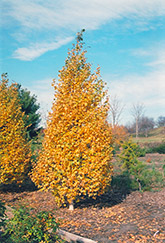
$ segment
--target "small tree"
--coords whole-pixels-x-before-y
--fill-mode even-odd
[[[16,87],[16,84],[8,85],[8,80],[6,74],[3,74],[0,83],[0,142],[0,183],[7,184],[14,182],[20,183],[26,176],[29,171],[30,159],[31,157],[30,146],[26,139],[26,129],[23,120],[23,115],[19,101],[18,96],[18,91]]]
[[[132,142],[131,140],[127,140],[129,141],[125,141],[122,145],[122,151],[120,155],[119,154],[120,161],[121,159],[122,168],[125,169],[130,172],[130,170],[132,166],[133,165],[137,164],[138,160],[137,159],[137,144]]]
[[[126,141],[125,141],[122,146],[122,151],[120,155],[118,156],[120,159],[121,164],[124,171],[128,173],[129,177],[133,177],[138,184],[138,186],[140,191],[142,190],[141,179],[141,174],[143,170],[146,166],[140,161],[139,161],[137,157],[138,157],[141,151],[140,147],[135,143],[134,143],[130,140]]]
[[[121,166],[129,177],[130,180],[131,178],[132,184],[132,188],[135,189],[144,190],[148,190],[152,188],[152,186],[156,187],[159,186],[160,182],[163,181],[163,174],[160,172],[155,170],[155,167],[149,168],[148,168],[147,164],[139,160],[138,157],[146,155],[145,154],[145,150],[141,148],[140,147],[140,146],[130,140],[123,142],[122,149],[122,153],[118,156],[120,159]]]
[[[110,145],[112,141],[111,131],[106,120],[109,107],[108,99],[104,90],[104,84],[100,76],[100,72],[99,67],[94,75],[91,72],[91,65],[86,62],[85,52],[82,48],[81,38],[77,38],[77,43],[68,54],[65,65],[59,73],[59,81],[58,86],[53,82],[55,92],[54,101],[45,132],[45,136],[43,144],[43,149],[40,154],[39,159],[33,170],[32,179],[40,188],[52,190],[55,196],[56,201],[61,205],[68,202],[73,209],[73,202],[78,196],[87,195],[91,197],[102,194],[111,179],[112,169],[110,162],[112,149]]]
[[[122,111],[123,113],[124,106],[116,95],[114,97],[113,95],[110,99],[110,113],[111,117],[112,127],[118,126],[119,124],[119,122],[121,117]]]
[[[131,112],[135,120],[136,126],[136,138],[138,138],[139,134],[139,125],[140,119],[142,116],[144,112],[144,105],[139,103],[135,104],[133,104]]]

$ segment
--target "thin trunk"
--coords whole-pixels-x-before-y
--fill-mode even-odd
[[[136,119],[136,138],[138,138],[138,129],[139,131],[138,124],[138,119]]]
[[[73,199],[69,205],[69,210],[73,211],[74,209],[74,204]]]
[[[115,114],[113,114],[113,119],[112,126],[114,127],[116,122],[115,119]]]
[[[139,191],[143,190],[142,189],[141,184],[138,178],[136,179],[139,185]]]

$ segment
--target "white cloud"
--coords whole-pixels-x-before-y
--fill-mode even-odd
[[[20,60],[26,61],[30,61],[40,56],[46,52],[48,51],[57,49],[63,45],[67,44],[69,42],[73,39],[72,37],[68,37],[68,38],[51,43],[42,43],[31,44],[29,47],[25,48],[19,48],[14,52],[13,57]]]
[[[165,49],[158,49],[156,53],[155,52],[156,56],[155,60],[148,63],[149,66],[156,67],[160,67],[164,66],[165,69]]]
[[[144,49],[145,48],[139,48],[130,50],[131,54],[134,56],[139,57],[143,57],[143,62],[146,58],[145,66],[151,67],[155,70],[161,70],[165,69],[165,46],[163,42],[163,44],[160,42],[156,42],[158,43],[151,43],[150,46]],[[148,59],[149,57],[149,61]]]
[[[16,20],[24,27],[33,29],[54,28],[68,28],[68,27],[74,30],[83,26],[89,29],[96,29],[102,24],[111,19],[115,19],[125,17],[137,17],[148,18],[161,15],[165,13],[165,4],[164,0],[122,0],[118,1],[114,0],[83,0],[85,1],[79,0],[62,0],[56,1],[46,0],[48,1],[40,0],[41,1],[35,0],[2,0],[4,6],[8,6],[9,9],[6,8],[7,14]]]
[[[152,55],[153,51],[151,53],[151,50],[147,50],[142,48],[137,48],[139,49],[135,49],[131,50],[131,54],[135,56],[145,57],[150,56]]]
[[[112,20],[124,18],[135,20],[136,24],[143,28],[149,20],[157,16],[161,16],[165,14],[165,0],[119,0],[121,1],[113,0],[73,0],[53,0],[55,1],[49,0],[2,0],[2,5],[4,8],[2,12],[2,20],[4,24],[10,25],[13,23],[17,28],[15,33],[12,33],[17,40],[25,40],[25,35],[28,42],[27,47],[19,48],[15,51],[14,56],[15,58],[23,60],[32,60],[37,57],[48,51],[59,47],[52,48],[56,43],[49,44],[35,44],[31,43],[31,36],[35,31],[36,43],[40,43],[41,33],[52,32],[51,38],[52,40],[54,36],[64,38],[73,35],[73,32],[76,32],[83,28],[90,30],[96,30],[102,25]],[[152,26],[147,27],[152,29]]]

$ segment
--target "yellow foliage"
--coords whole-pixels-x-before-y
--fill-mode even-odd
[[[77,43],[68,54],[65,65],[59,73],[59,79],[57,84],[54,79],[53,84],[55,92],[53,106],[47,122],[47,127],[45,131],[45,137],[43,143],[43,148],[39,156],[39,159],[33,170],[31,177],[35,184],[44,190],[49,189],[54,193],[56,201],[61,205],[67,201],[70,203],[77,198],[78,195],[87,195],[93,197],[103,193],[108,182],[110,182],[112,173],[112,166],[110,162],[112,151],[111,145],[112,141],[112,137],[111,130],[106,120],[109,107],[107,93],[104,89],[104,84],[100,76],[100,71],[99,67],[95,73],[91,73],[91,65],[86,62],[85,53],[82,48],[82,45],[78,40]]]
[[[20,107],[18,99],[18,94],[17,89],[15,83],[10,86],[8,85],[8,81],[6,75],[2,75],[2,79],[0,82],[0,183],[7,184],[14,182],[20,183],[24,178],[27,174],[29,169],[29,163],[31,156],[30,150],[30,146],[26,140],[26,129],[24,125],[23,118],[23,114]]]

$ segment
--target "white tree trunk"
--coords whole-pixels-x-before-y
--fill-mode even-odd
[[[137,123],[139,123],[137,118],[136,121],[136,138],[138,138],[139,132],[139,124]]]
[[[73,211],[74,209],[74,204],[73,199],[69,205],[69,210]]]

